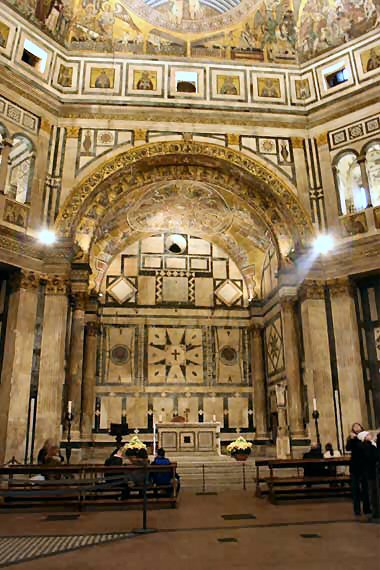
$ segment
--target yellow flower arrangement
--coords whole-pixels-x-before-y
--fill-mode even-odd
[[[227,446],[227,450],[231,455],[238,454],[244,454],[248,455],[251,453],[252,443],[247,441],[244,437],[240,436],[238,438]]]
[[[139,436],[133,436],[130,441],[125,444],[123,448],[124,453],[127,455],[140,455],[140,453],[146,451],[147,448],[145,444],[137,437]]]

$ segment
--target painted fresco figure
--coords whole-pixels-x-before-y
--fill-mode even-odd
[[[136,88],[139,90],[153,90],[154,88],[153,83],[149,76],[149,72],[145,71],[143,71],[141,77],[137,83]]]
[[[104,70],[103,69],[98,76],[95,81],[95,88],[108,89],[111,87],[111,83],[109,78]]]
[[[370,51],[369,58],[367,62],[366,69],[367,72],[374,70],[380,67],[380,54],[376,53],[376,49],[371,49]]]
[[[35,10],[35,15],[38,20],[45,24],[46,21],[49,16],[53,6],[53,0],[37,0]]]
[[[220,92],[223,95],[238,95],[238,92],[236,86],[234,85],[233,78],[231,77],[226,77],[221,87]]]

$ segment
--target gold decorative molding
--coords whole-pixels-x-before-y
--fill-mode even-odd
[[[235,180],[234,187],[241,194],[243,199],[249,201],[256,196],[260,196],[262,207],[270,226],[282,224],[282,231],[290,232],[296,241],[303,242],[312,234],[312,228],[310,218],[296,197],[289,184],[266,165],[254,157],[249,157],[235,150],[210,143],[174,141],[154,143],[132,148],[107,161],[78,185],[67,198],[56,222],[57,228],[61,234],[68,236],[80,226],[80,213],[85,203],[90,204],[89,197],[102,189],[106,184],[108,192],[112,183],[117,181],[113,199],[120,203],[120,192],[130,191],[132,180],[134,186],[143,184],[167,177],[168,166],[175,169],[186,168],[188,177],[192,178],[192,170],[198,163],[207,162],[207,169],[212,178],[208,181],[229,188],[224,182],[225,177]],[[243,173],[251,179],[252,184],[247,185],[243,192],[241,182]],[[105,206],[99,203],[98,208],[102,211],[96,213],[95,219],[99,219],[100,212],[109,211],[109,203]],[[292,219],[286,231],[286,222],[281,220],[285,210],[288,218]]]
[[[308,300],[320,300],[324,299],[325,295],[325,282],[322,280],[305,280],[301,286],[298,292],[299,298],[301,301]]]
[[[326,284],[329,288],[330,293],[331,297],[348,296],[353,298],[354,292],[354,288],[352,283],[348,277],[339,278],[327,280]]]
[[[148,131],[145,129],[135,129],[134,132],[134,141],[137,142],[146,142],[147,136]]]
[[[75,126],[71,126],[73,127],[67,127],[66,130],[66,134],[68,139],[78,139],[80,130],[80,128]]]
[[[323,133],[320,133],[320,134],[316,136],[316,141],[318,146],[328,145],[328,133],[326,132]]]
[[[46,281],[46,295],[66,295],[68,290],[68,281],[66,276],[58,275],[45,275]]]
[[[235,133],[227,133],[227,142],[228,146],[239,146],[240,144],[240,135]]]
[[[300,137],[291,137],[291,142],[293,149],[303,149],[304,142],[304,138]]]

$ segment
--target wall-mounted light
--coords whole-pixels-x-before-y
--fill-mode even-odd
[[[51,245],[55,243],[57,238],[55,232],[51,230],[47,229],[43,229],[38,233],[38,238],[41,243],[45,245]]]
[[[320,234],[315,240],[313,246],[316,253],[324,255],[326,254],[333,249],[335,243],[334,239],[331,235],[325,234]]]

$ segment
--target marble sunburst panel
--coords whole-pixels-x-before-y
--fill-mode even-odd
[[[158,326],[120,324],[104,325],[98,352],[98,368],[100,372],[99,386],[111,386],[118,391],[162,387],[178,390],[188,389],[193,390],[199,387],[215,386],[215,390],[221,390],[222,386],[241,387],[250,386],[250,349],[247,329],[233,326],[192,326],[186,325]]]

